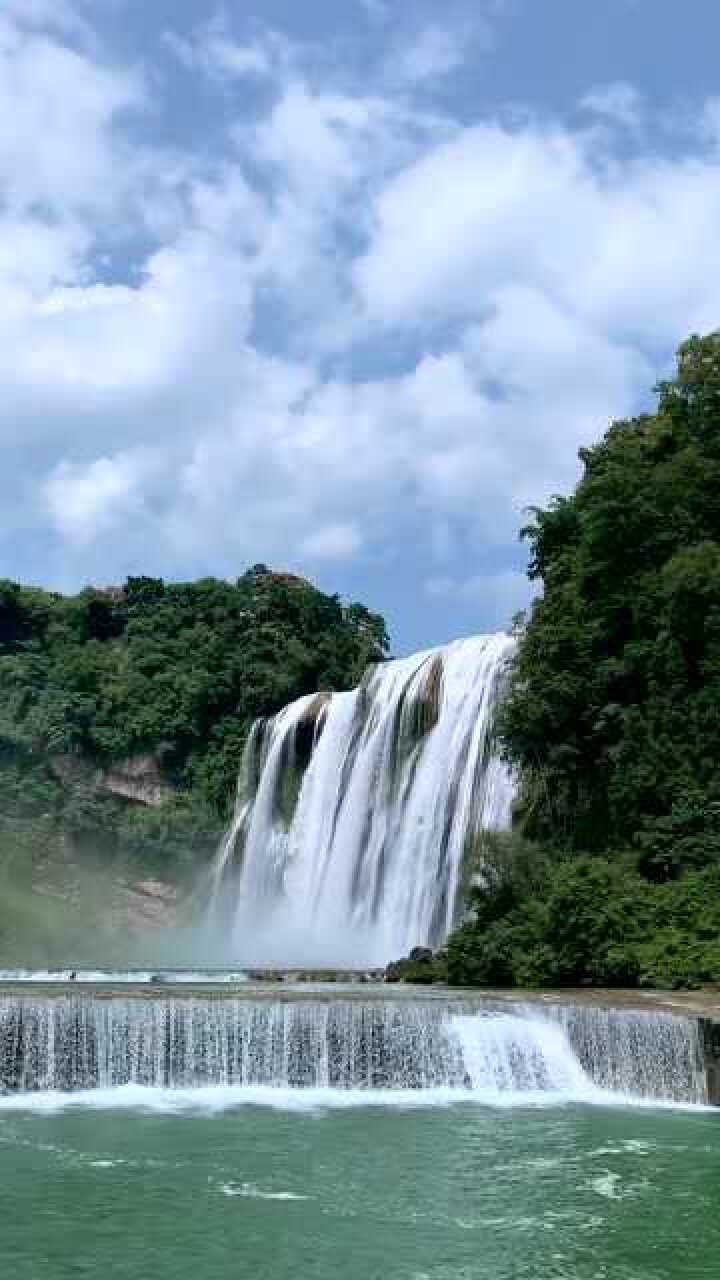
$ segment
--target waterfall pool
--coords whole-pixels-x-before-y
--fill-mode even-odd
[[[707,1106],[706,1062],[699,1020],[659,1009],[492,1001],[490,997],[366,987],[205,988],[50,983],[42,976],[35,986],[24,978],[0,991],[0,1276],[20,1280],[97,1280],[476,1280],[715,1280],[720,1249],[720,1114]]]
[[[96,1091],[70,1107],[48,1110],[47,1097],[24,1096],[0,1111],[0,1274],[16,1280],[73,1280],[108,1276],[120,1280],[441,1280],[715,1280],[720,1252],[720,1151],[717,1116],[701,1109],[661,1110],[567,1104],[538,1107],[430,1100],[420,1109],[411,1093],[378,1099],[332,1092],[274,1089],[271,1106],[236,1105],[222,1088],[186,1094],[125,1095],[122,1107],[113,1091]]]

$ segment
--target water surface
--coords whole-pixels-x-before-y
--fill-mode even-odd
[[[246,1094],[246,1106],[219,1088],[200,1092],[95,1093],[91,1100],[69,1105],[67,1098],[13,1098],[0,1105],[0,1275],[17,1280],[75,1280],[79,1277],[142,1280],[422,1280],[717,1280],[720,1254],[720,1133],[717,1116],[705,1111],[563,1106],[494,1108],[464,1101],[442,1106],[428,1098],[371,1097],[332,1091],[270,1090]]]

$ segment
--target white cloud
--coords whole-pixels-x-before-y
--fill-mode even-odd
[[[409,44],[404,43],[394,58],[390,58],[389,69],[397,78],[409,84],[413,84],[447,75],[461,65],[465,59],[469,33],[436,26],[429,26],[421,30]]]
[[[363,540],[359,531],[355,525],[338,523],[323,526],[307,536],[301,546],[302,553],[312,559],[341,560],[350,558],[359,551]]]
[[[701,138],[717,146],[720,145],[720,97],[712,97],[706,102],[701,114],[700,133]]]
[[[241,45],[219,38],[212,45],[209,55],[220,71],[232,76],[241,78],[250,75],[265,76],[270,72],[271,64],[267,51],[261,45]]]
[[[224,572],[256,559],[302,568],[387,563],[428,596],[500,624],[523,601],[524,579],[513,569],[476,575],[473,559],[481,545],[506,565],[523,507],[573,483],[578,445],[595,439],[612,417],[637,409],[684,334],[716,325],[720,270],[720,165],[714,149],[675,158],[613,151],[611,132],[490,119],[467,124],[426,115],[411,94],[419,75],[443,74],[463,52],[440,24],[407,50],[413,73],[350,90],[338,74],[329,86],[269,36],[242,45],[223,24],[176,36],[176,51],[192,68],[223,77],[224,145],[218,154],[152,142],[152,124],[162,105],[148,96],[149,72],[110,65],[83,45],[79,52],[50,31],[0,18],[0,182],[8,197],[0,215],[0,476],[5,542],[29,525],[54,535],[63,581],[80,580],[99,564],[105,581],[141,565],[143,555],[167,573]],[[242,93],[224,89],[247,74],[267,76],[266,94],[248,115]],[[143,111],[144,141],[129,126]]]
[[[160,459],[147,451],[141,450],[134,453],[120,454],[113,457],[100,457],[88,464],[58,463],[45,483],[45,496],[52,519],[57,529],[74,547],[82,549],[102,535],[123,533],[127,521],[143,519],[147,482],[159,471]]]
[[[636,128],[641,121],[643,106],[642,96],[634,86],[625,82],[619,81],[596,88],[584,96],[580,103],[582,109],[601,118],[630,129]]]
[[[630,341],[637,347],[673,343],[686,329],[711,324],[720,267],[720,245],[713,231],[720,217],[720,167],[714,157],[700,155],[674,161],[648,155],[640,159],[602,157],[585,134],[574,134],[567,129],[484,125],[457,131],[455,138],[428,151],[388,182],[375,203],[375,232],[368,250],[355,264],[355,281],[370,324],[424,327],[437,322],[482,315],[497,306],[496,292],[517,285],[536,290],[607,342]]]
[[[134,71],[112,69],[40,32],[24,30],[0,14],[0,176],[5,207],[17,213],[41,208],[63,222],[79,210],[106,211],[115,197],[134,177],[135,158],[112,129],[126,112],[139,109],[145,101],[142,80]]]
[[[387,105],[380,100],[312,92],[303,82],[294,82],[287,87],[267,118],[256,130],[255,147],[258,160],[272,168],[293,191],[301,190],[317,198],[322,187],[326,188],[327,198],[334,201],[338,195],[338,190],[357,177],[361,167],[369,163],[368,148],[386,140],[381,136],[388,114]]]
[[[203,73],[220,82],[277,76],[292,60],[292,48],[286,39],[277,32],[267,31],[247,42],[241,42],[233,36],[225,11],[220,9],[206,22],[196,27],[187,35],[171,29],[164,32],[163,39],[166,46],[186,69]]]
[[[211,75],[223,78],[265,77],[271,73],[273,64],[268,48],[259,43],[241,45],[218,33],[206,30],[189,39],[170,31],[165,33],[165,44],[188,70],[202,70]]]
[[[86,38],[90,36],[91,31],[87,24],[81,17],[70,0],[3,0],[2,17],[6,22],[10,20],[20,28],[35,28],[66,33],[76,36],[80,35]]]
[[[73,219],[63,223],[50,223],[18,215],[0,215],[0,288],[2,292],[4,315],[0,316],[0,327],[9,320],[9,312],[27,305],[28,299],[44,297],[49,285],[71,282],[82,274],[82,264],[92,238],[79,221]]]

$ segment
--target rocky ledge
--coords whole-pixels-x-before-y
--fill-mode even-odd
[[[50,758],[50,767],[57,778],[66,786],[71,787],[81,785],[100,792],[107,792],[129,801],[149,807],[157,808],[173,798],[175,790],[164,777],[158,757],[148,752],[120,759],[107,769],[99,769],[80,756],[71,754],[57,755]]]

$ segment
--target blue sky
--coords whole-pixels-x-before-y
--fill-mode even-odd
[[[193,0],[2,0],[0,21],[0,574],[64,589],[121,581],[128,573],[234,576],[256,560],[291,569],[386,613],[397,652],[504,625],[529,596],[517,534],[526,507],[574,484],[577,448],[599,436],[611,420],[651,406],[653,382],[671,369],[674,348],[688,333],[718,327],[720,291],[720,13],[714,0],[616,0],[448,0],[442,6],[418,0],[251,0],[217,5]]]

